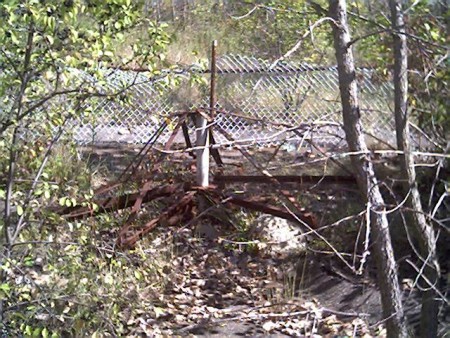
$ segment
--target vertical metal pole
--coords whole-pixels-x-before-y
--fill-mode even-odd
[[[217,40],[212,41],[211,62],[211,72],[210,93],[210,114],[211,118],[215,118],[216,93],[216,54]]]
[[[204,187],[209,186],[209,171],[210,151],[209,146],[210,142],[209,137],[209,130],[207,127],[207,120],[202,116],[199,113],[196,118],[197,132],[196,132],[197,160],[197,184]],[[216,53],[217,40],[212,42],[211,67],[211,78],[210,101],[211,116],[214,116],[215,100],[215,93]]]

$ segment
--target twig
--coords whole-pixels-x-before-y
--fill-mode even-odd
[[[24,206],[24,211],[22,215],[20,215],[19,219],[15,227],[14,233],[11,237],[12,242],[14,243],[21,231],[24,226],[24,219],[27,214],[25,211],[29,204],[31,200],[33,194],[42,174],[50,156],[52,150],[54,146],[61,136],[64,130],[65,124],[66,126],[67,118],[60,127],[58,131],[55,136],[48,145],[42,161],[38,170],[34,178],[30,188],[23,204]]]
[[[322,235],[305,222],[298,217],[295,213],[291,211],[285,203],[283,203],[283,205],[287,212],[293,217],[300,223],[305,226],[308,230],[319,238],[327,244],[330,248],[343,263],[353,272],[355,272],[355,267],[350,265],[337,249]]]
[[[255,6],[249,11],[245,14],[241,16],[229,16],[233,19],[236,20],[240,20],[245,18],[249,16],[259,8],[261,7],[258,5],[257,5]]]
[[[424,265],[420,270],[411,260],[407,259],[406,258],[406,262],[417,272],[418,272],[418,277],[417,275],[416,280],[421,277],[428,285],[431,289],[432,289],[440,296],[442,301],[446,303],[448,305],[450,305],[450,302],[444,294],[436,287],[436,283],[431,282],[423,273]]]
[[[431,217],[434,217],[438,210],[441,205],[446,197],[450,196],[449,192],[448,187],[447,187],[445,192],[441,195],[434,208],[431,214]]]

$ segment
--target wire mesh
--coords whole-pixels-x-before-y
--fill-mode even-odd
[[[336,67],[315,67],[307,64],[291,62],[278,62],[275,66],[268,61],[253,57],[236,55],[225,55],[217,59],[217,112],[214,124],[220,132],[216,132],[215,139],[220,143],[230,142],[230,137],[244,145],[260,145],[283,141],[298,142],[304,137],[304,127],[301,134],[287,128],[291,126],[310,126],[308,138],[314,137],[315,142],[321,145],[336,144],[343,138],[343,134],[337,71]],[[119,70],[107,71],[102,82],[111,90],[120,90],[126,87],[127,102],[119,102],[106,97],[92,102],[90,108],[94,112],[90,121],[78,122],[72,126],[73,137],[79,144],[92,144],[108,142],[141,143],[146,142],[156,130],[162,121],[172,116],[174,112],[208,108],[209,104],[208,97],[209,90],[208,86],[209,70],[199,66],[187,68],[187,70],[168,72],[155,79],[140,73]],[[372,81],[373,70],[365,68],[358,68],[357,75],[360,91],[360,102],[362,118],[366,131],[385,141],[393,141],[394,124],[392,111],[393,89],[390,83]],[[179,79],[177,86],[164,85],[165,78],[173,75]],[[171,127],[177,122],[173,120],[159,141],[166,142],[171,133]],[[203,78],[203,81],[189,81],[194,77]]]

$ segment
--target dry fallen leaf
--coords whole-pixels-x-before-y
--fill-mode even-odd
[[[262,327],[265,331],[270,332],[277,328],[278,326],[277,324],[271,321],[269,321],[265,322],[262,326]]]

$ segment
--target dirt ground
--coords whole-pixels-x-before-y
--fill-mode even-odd
[[[336,224],[338,220],[359,213],[363,208],[356,187],[350,184],[313,184],[302,186],[290,182],[275,187],[270,184],[243,183],[224,186],[227,192],[245,196],[269,194],[276,203],[281,204],[280,189],[287,190],[303,208],[317,215],[322,236],[308,235],[308,250],[282,259],[275,259],[249,244],[253,240],[242,224],[236,226],[236,216],[231,222],[206,224],[207,227],[214,227],[214,236],[198,232],[198,226],[165,229],[160,227],[151,235],[157,242],[169,238],[182,249],[174,261],[173,272],[168,275],[171,279],[164,293],[164,301],[174,306],[165,310],[164,316],[151,317],[142,325],[144,332],[153,334],[207,337],[227,337],[340,336],[384,336],[378,323],[381,319],[380,296],[376,286],[376,272],[370,258],[363,275],[357,275],[332,252],[337,249],[345,261],[357,267],[362,249],[363,230],[361,217],[354,217]],[[273,175],[318,175],[325,174],[346,175],[346,168],[329,160],[321,160],[322,153],[308,149],[277,149],[272,147],[264,150],[248,149],[244,155],[235,149],[220,151],[225,167],[219,168],[213,163],[212,172],[228,175],[258,174],[263,170]],[[83,158],[88,158],[100,184],[120,174],[139,151],[138,147],[123,146],[82,148]],[[174,181],[193,180],[195,172],[194,160],[184,153],[175,152],[166,157],[161,175],[153,179]],[[412,323],[417,323],[419,298],[416,290],[409,290],[406,282],[410,276],[404,275],[407,313]],[[144,159],[139,170],[142,176],[160,152],[153,152]],[[450,327],[442,318],[442,333]],[[248,222],[258,215],[246,215]],[[158,246],[153,243],[149,250],[158,250]]]

